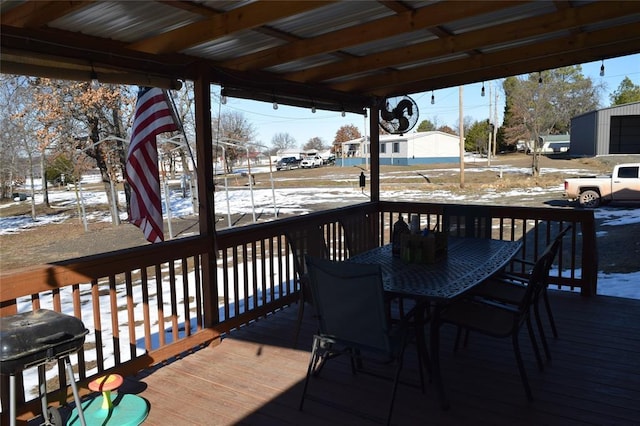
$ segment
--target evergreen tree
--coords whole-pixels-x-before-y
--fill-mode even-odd
[[[611,105],[612,106],[620,105],[628,103],[640,101],[640,85],[634,85],[629,77],[625,77],[620,84],[615,92],[610,95]]]

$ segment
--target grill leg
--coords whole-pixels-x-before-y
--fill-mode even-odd
[[[69,356],[64,356],[64,362],[66,366],[67,374],[73,391],[74,399],[78,413],[79,420],[82,426],[86,426],[86,424],[79,394],[72,367]]]
[[[46,381],[45,368],[45,364],[41,364],[37,366],[38,370],[39,384],[39,394],[41,402],[42,414],[43,418],[45,421],[45,425],[49,425],[48,407],[47,392]]]
[[[10,426],[16,426],[16,393],[15,374],[10,374],[9,381],[10,405],[9,413],[10,421]]]

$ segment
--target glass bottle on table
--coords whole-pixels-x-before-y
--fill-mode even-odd
[[[409,227],[403,218],[402,214],[400,214],[397,221],[394,223],[392,233],[392,255],[395,257],[400,257],[401,251],[402,236],[410,233]]]

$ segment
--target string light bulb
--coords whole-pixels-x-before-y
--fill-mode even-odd
[[[485,95],[485,90],[484,81],[482,84],[481,92],[481,96],[484,97]]]
[[[222,89],[220,94],[221,96],[221,104],[225,105],[227,102],[227,98],[225,89]]]
[[[605,71],[604,60],[602,60],[602,64],[600,68],[600,73],[598,74],[602,77],[605,76]]]
[[[433,91],[432,90],[431,103],[432,105],[435,104],[435,99]]]
[[[91,84],[94,86],[98,85],[99,81],[98,80],[98,76],[92,64],[91,67],[91,72],[90,74]]]
[[[344,108],[341,112],[341,116],[344,117],[346,116],[346,111],[345,113]]]
[[[316,109],[315,105],[312,105],[311,111],[312,113],[316,113]]]
[[[276,101],[274,99],[273,104],[273,109],[276,110],[278,109],[278,105]]]
[[[543,80],[541,74],[541,72],[539,72],[539,76],[538,83],[541,84],[542,84]]]

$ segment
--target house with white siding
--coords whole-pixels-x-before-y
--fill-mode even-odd
[[[430,131],[426,132],[418,132],[401,135],[380,135],[380,165],[403,165],[426,164],[459,162],[459,148],[460,140],[458,136],[438,131]],[[350,166],[366,164],[370,157],[370,144],[368,138],[359,138],[342,143],[342,155],[336,158],[336,165]]]

